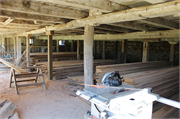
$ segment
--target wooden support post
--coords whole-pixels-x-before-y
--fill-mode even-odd
[[[77,59],[80,60],[80,42],[81,41],[77,40]]]
[[[143,42],[143,57],[142,55],[143,59],[142,57],[142,62],[147,62],[149,57],[149,43],[147,42]]]
[[[57,40],[56,47],[56,52],[59,52],[59,40]]]
[[[7,43],[6,41],[7,45],[6,43],[7,49],[6,48],[7,53],[10,53],[10,38],[5,38],[7,39]]]
[[[173,66],[174,58],[174,47],[176,43],[179,43],[177,42],[169,42],[170,46],[170,60],[172,63]]]
[[[18,61],[18,60],[21,56],[21,37],[20,39],[17,35],[16,37],[17,47],[17,57],[16,61]]]
[[[71,43],[71,52],[75,51],[74,50],[74,40],[72,40]]]
[[[52,44],[53,46],[52,41],[52,36],[54,33],[54,31],[46,31],[46,35],[48,36],[48,79],[51,80],[53,79],[53,64],[52,61],[53,63],[52,50]]]
[[[122,62],[123,60],[123,63],[126,63],[127,51],[127,40],[123,40],[122,43],[122,48],[123,58]]]
[[[31,66],[30,65],[30,40],[31,34],[28,34],[26,37],[26,57],[27,67]],[[30,71],[29,68],[28,71]]]
[[[14,57],[16,61],[17,55],[17,43],[16,39],[17,41],[16,37],[13,37],[14,41]]]
[[[89,25],[85,25],[84,41],[84,79],[85,87],[89,87],[86,85],[90,85],[93,84],[93,49],[94,33],[94,27]]]
[[[105,59],[105,41],[103,41],[103,58],[101,59]]]

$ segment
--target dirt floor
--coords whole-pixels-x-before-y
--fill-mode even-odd
[[[45,75],[47,89],[48,90],[44,89],[43,85],[26,87],[19,88],[19,95],[16,95],[15,91],[14,84],[12,84],[12,88],[9,88],[9,71],[0,71],[0,100],[5,99],[9,100],[8,101],[8,102],[12,102],[17,106],[16,110],[18,113],[21,119],[83,119],[83,118],[86,113],[90,108],[87,104],[83,102],[77,97],[75,97],[71,95],[72,93],[66,89],[63,88],[63,84],[66,82],[63,80],[53,80],[49,81]]]

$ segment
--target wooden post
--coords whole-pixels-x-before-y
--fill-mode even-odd
[[[71,43],[71,52],[75,51],[74,50],[74,40],[72,40]]]
[[[103,41],[103,59],[105,59],[105,41]]]
[[[53,63],[52,50],[52,44],[53,46],[52,41],[52,36],[54,33],[54,31],[46,31],[46,35],[48,36],[48,79],[51,80],[53,79]]]
[[[84,41],[84,79],[85,87],[89,87],[86,85],[90,85],[93,84],[93,49],[94,33],[94,27],[89,25],[85,25]]]
[[[31,66],[30,65],[30,40],[31,34],[28,34],[26,37],[26,55],[27,67]],[[28,71],[30,71],[29,69]]]
[[[123,63],[126,63],[127,51],[127,40],[123,40],[122,43],[122,48],[123,58],[122,62],[123,60]]]
[[[142,57],[142,62],[147,62],[149,57],[149,43],[147,42],[143,42],[143,57],[142,55],[143,59]]]
[[[10,53],[10,38],[6,38],[7,40],[7,45],[6,43],[7,47],[7,51],[6,49],[7,53]]]
[[[176,43],[179,43],[177,42],[169,42],[170,46],[170,61],[172,62],[172,66],[174,62],[174,47]]]
[[[59,52],[59,40],[57,40],[56,47],[56,52]]]
[[[17,43],[16,39],[17,41],[16,37],[12,38],[14,39],[14,58],[17,59]]]
[[[20,39],[17,35],[16,37],[17,47],[17,57],[16,61],[18,61],[18,60],[21,56],[21,37]]]
[[[77,40],[77,59],[80,60],[80,42],[81,41]]]

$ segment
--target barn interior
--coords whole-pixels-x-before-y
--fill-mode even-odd
[[[95,85],[101,83],[103,77],[107,72],[118,71],[124,78],[123,82],[132,85],[136,88],[152,88],[152,92],[169,99],[179,101],[179,32],[180,0],[1,0],[0,3],[0,92],[0,111],[0,117],[13,118],[20,118],[25,119],[30,118],[45,118],[50,119],[54,118],[61,119],[79,119],[84,117],[84,114],[91,108],[75,94],[77,90],[81,90],[90,85]],[[152,118],[179,118],[179,109],[155,102],[154,101]],[[5,109],[5,104],[10,104]],[[31,77],[37,77],[34,79]]]

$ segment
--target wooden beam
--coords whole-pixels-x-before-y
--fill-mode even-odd
[[[152,4],[155,4],[168,1],[170,0],[144,0]]]
[[[93,83],[93,48],[94,34],[94,30],[93,26],[87,25],[85,26],[84,41],[84,79],[85,87],[88,87],[88,85],[92,85]]]
[[[153,19],[139,20],[141,23],[145,23],[156,26],[165,28],[174,29],[179,29],[179,24],[173,21],[170,21],[163,18],[151,18]]]
[[[16,12],[32,14],[38,15],[51,16],[56,17],[60,17],[74,19],[84,18],[85,17],[89,15],[85,12],[80,11],[80,10],[61,8],[56,6],[52,6],[44,4],[43,4],[36,2],[29,1],[25,1],[21,0],[23,1],[1,1],[0,8],[0,10],[4,10]]]
[[[127,51],[127,40],[123,40],[122,43],[122,49],[123,57],[122,61],[124,61],[121,63],[126,63]]]
[[[107,25],[100,25],[102,26],[98,26],[94,28],[107,30],[118,32],[120,32],[127,33],[131,31],[131,30],[124,28],[120,28]]]
[[[147,42],[143,42],[143,55],[142,62],[147,62],[149,58],[149,43]]]
[[[173,65],[174,59],[174,45],[176,44],[170,44],[170,60],[172,63]]]
[[[109,1],[101,0],[96,1],[98,0],[32,0],[34,1],[49,2],[47,3],[59,4],[65,6],[63,5],[68,6],[69,6],[82,9],[87,9],[98,10],[102,12],[112,12],[124,10],[126,9],[126,7],[122,5],[113,3]]]
[[[77,40],[77,59],[80,60],[80,42],[81,41]]]
[[[103,55],[102,59],[105,59],[105,42],[107,41],[103,41]]]
[[[137,20],[144,19],[148,17],[152,18],[155,17],[159,17],[171,15],[178,13],[180,10],[180,3],[178,0],[170,2],[164,3],[163,3],[159,5],[145,6],[147,7],[134,8],[127,10],[114,13],[111,13],[97,16],[93,17],[90,17],[78,20],[74,20],[65,24],[54,25],[52,26],[48,26],[45,28],[40,29],[27,32],[27,33],[32,34],[36,34],[45,32],[47,30],[60,30],[71,29],[76,28],[83,27],[87,24],[105,24],[118,22],[131,21]],[[24,35],[22,34],[24,33],[20,34],[18,35]]]
[[[59,40],[57,40],[56,43],[56,52],[59,52]]]
[[[53,79],[53,66],[52,59],[53,61],[52,52],[52,45],[53,47],[52,40],[52,36],[54,33],[54,31],[46,31],[46,35],[48,36],[48,79],[51,80]]]
[[[63,23],[68,21],[70,20],[58,17],[54,17],[41,15],[30,14],[26,13],[13,12],[11,11],[1,10],[1,16],[8,17],[12,17],[16,19],[25,20],[33,20],[47,22],[48,20],[48,22]]]
[[[16,58],[17,60],[17,41],[16,37],[13,37],[14,43],[14,57],[17,62]]]
[[[14,20],[14,18],[10,17],[5,21],[4,20],[3,25],[7,25],[8,24]]]
[[[118,26],[131,29],[137,30],[148,31],[153,30],[157,30],[154,28],[149,26],[148,28],[146,25],[144,25],[138,24],[132,21],[130,22],[117,23],[109,24],[113,26]]]
[[[156,39],[142,39],[142,42],[160,42],[162,40],[158,38]]]
[[[161,38],[161,41],[177,41],[175,42],[179,41],[179,30],[177,29],[178,30],[173,30],[157,31],[141,32],[126,33],[120,34],[95,34],[94,36],[94,40],[105,40],[114,41],[118,40],[117,41],[125,39],[128,39],[130,41],[141,41],[141,39],[148,39]],[[53,39],[70,40],[84,40],[84,35],[70,35],[66,36],[53,36]],[[40,36],[39,37],[39,38],[44,39],[46,39],[46,37]],[[169,38],[173,38],[174,39],[169,39]]]
[[[28,34],[26,37],[26,57],[27,67],[31,66],[30,65],[30,40],[31,34]],[[30,71],[30,70],[29,69],[29,71]]]

